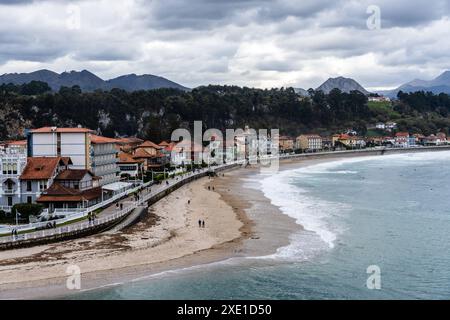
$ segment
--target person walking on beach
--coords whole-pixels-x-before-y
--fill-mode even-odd
[[[202,226],[202,222],[199,218],[198,223],[200,228]]]
[[[203,219],[202,224],[202,228],[205,228],[205,221]]]

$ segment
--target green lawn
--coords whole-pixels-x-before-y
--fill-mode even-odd
[[[397,112],[393,110],[391,102],[387,101],[383,101],[379,102],[375,101],[369,101],[368,104],[370,111],[377,115],[383,115],[388,117],[392,119],[400,118],[400,114]]]

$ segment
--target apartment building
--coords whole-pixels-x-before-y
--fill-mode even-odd
[[[322,150],[322,139],[319,135],[313,134],[303,134],[305,135],[301,135],[296,138],[296,148],[305,151],[315,151]]]
[[[91,163],[90,154],[90,136],[93,131],[89,129],[80,127],[74,128],[44,127],[27,131],[28,157],[70,157],[72,164],[72,168],[77,169],[90,169]]]
[[[100,186],[116,182],[120,180],[120,176],[119,174],[120,170],[117,164],[118,158],[118,151],[116,147],[117,143],[116,139],[109,138],[91,134],[90,137],[90,169],[94,175],[100,178],[99,182]]]
[[[0,145],[0,209],[6,212],[10,212],[12,206],[21,202],[21,186],[19,178],[26,165],[27,160],[26,145],[26,141],[11,141],[1,144]]]

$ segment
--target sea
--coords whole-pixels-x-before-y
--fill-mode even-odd
[[[261,174],[255,176],[251,187],[259,189],[282,213],[291,217],[305,229],[289,234],[290,243],[267,255],[239,257],[215,263],[168,271],[105,287],[70,295],[68,299],[288,299],[450,299],[450,151],[349,158],[283,170],[269,175]]]

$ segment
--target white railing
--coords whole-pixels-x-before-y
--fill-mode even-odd
[[[61,219],[36,223],[14,227],[10,227],[0,230],[1,234],[11,234],[14,229],[18,232],[22,232],[22,234],[9,236],[4,236],[0,238],[0,243],[5,243],[23,240],[36,239],[78,231],[85,230],[109,222],[119,219],[126,215],[139,206],[144,204],[153,197],[177,184],[182,183],[187,179],[202,175],[213,168],[215,170],[236,165],[237,163],[225,164],[214,167],[201,169],[194,173],[189,172],[170,180],[166,180],[168,183],[159,188],[141,196],[138,201],[131,201],[131,205],[126,206],[115,213],[97,219],[93,222],[85,222],[53,228],[46,227],[56,222],[56,226],[85,217],[92,212],[116,201],[123,197],[147,187],[152,183],[150,182],[145,183],[137,187],[130,189],[123,193],[117,195],[101,203],[91,207],[82,212],[76,213]],[[23,232],[36,230],[35,232],[23,233]],[[125,202],[130,204],[130,201]]]

